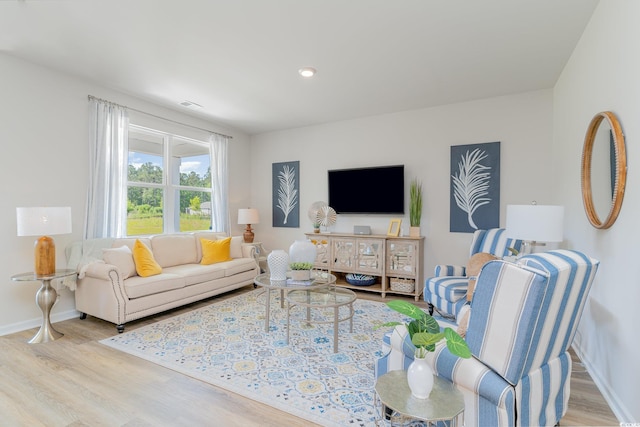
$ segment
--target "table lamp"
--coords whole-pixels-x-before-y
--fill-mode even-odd
[[[561,242],[563,239],[563,230],[564,206],[544,205],[537,205],[535,203],[528,205],[507,205],[506,233],[506,237],[518,239],[523,241],[523,247],[522,254],[525,255],[533,252],[533,246],[544,246],[548,242]]]
[[[39,276],[47,276],[55,273],[56,268],[55,255],[55,246],[53,238],[49,235],[68,234],[72,232],[71,211],[71,207],[16,207],[17,221],[17,236],[41,236],[35,243],[35,273]]]
[[[259,224],[259,215],[257,209],[251,208],[247,208],[245,209],[238,209],[238,224],[246,224],[246,228],[243,235],[245,243],[252,243],[254,239],[254,234],[250,224]]]

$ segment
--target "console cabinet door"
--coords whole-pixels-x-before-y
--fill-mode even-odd
[[[357,262],[356,271],[359,273],[376,275],[381,276],[383,271],[384,257],[384,239],[356,239],[357,249]]]
[[[332,257],[331,260],[332,264],[331,269],[336,271],[345,272],[354,272],[356,269],[356,240],[348,238],[336,238],[331,238],[331,253]]]
[[[328,270],[330,265],[330,252],[329,241],[326,237],[322,236],[318,236],[317,238],[310,238],[311,242],[315,245],[316,249],[316,257],[314,265],[315,268],[324,270]]]
[[[386,257],[386,274],[390,276],[413,278],[417,277],[418,258],[419,254],[417,241],[397,240],[387,240]]]

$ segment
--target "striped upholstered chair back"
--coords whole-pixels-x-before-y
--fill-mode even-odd
[[[461,359],[451,354],[441,342],[427,358],[438,376],[453,382],[463,394],[465,401],[464,424],[468,426],[521,426],[556,425],[567,410],[570,391],[571,359],[568,350],[571,344],[599,263],[578,251],[558,250],[525,256],[516,264],[500,261],[492,261],[485,265],[478,277],[465,338],[474,356],[468,359]],[[406,369],[413,357],[412,345],[404,326],[397,326],[387,346],[388,352],[376,362],[376,376],[395,369]]]
[[[592,283],[598,267],[598,262],[577,251],[558,250],[522,257],[518,267],[502,262],[492,262],[484,267],[479,277],[473,300],[466,339],[475,357],[514,387],[516,425],[535,425],[556,424],[565,413],[568,404],[571,361],[568,351],[574,336]]]

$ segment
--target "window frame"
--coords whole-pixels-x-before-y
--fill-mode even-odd
[[[131,134],[140,134],[162,138],[162,183],[158,183],[135,181],[130,181],[128,172],[129,166],[129,157],[132,152],[158,155],[154,153],[148,153],[138,150],[133,150],[128,143],[126,156],[127,168],[124,196],[128,202],[128,191],[130,187],[160,189],[162,190],[162,213],[163,225],[162,233],[185,233],[193,231],[206,231],[200,230],[180,231],[180,191],[189,191],[209,193],[209,201],[213,203],[213,190],[211,180],[208,187],[189,186],[180,184],[180,163],[175,161],[180,157],[174,154],[174,150],[179,142],[197,145],[206,150],[209,160],[210,178],[213,174],[211,159],[211,143],[166,131],[136,124],[129,123],[129,139],[127,143],[131,140]],[[125,235],[129,237],[135,234],[129,234],[128,226],[128,215],[124,225]],[[212,227],[213,215],[210,214],[209,229]],[[176,175],[174,181],[174,170]]]

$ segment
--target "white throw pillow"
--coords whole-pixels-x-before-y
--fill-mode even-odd
[[[104,249],[103,252],[103,260],[108,264],[115,265],[123,275],[123,279],[137,275],[132,252],[130,248],[126,245],[118,248]]]
[[[236,258],[242,258],[243,256],[242,249],[243,237],[241,236],[232,236],[230,246],[230,254],[231,258],[235,259]]]

